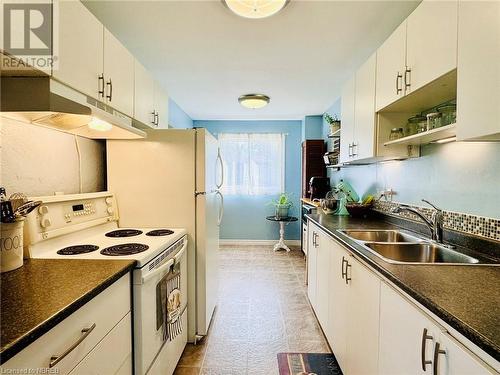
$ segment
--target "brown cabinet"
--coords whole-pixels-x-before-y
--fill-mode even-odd
[[[325,151],[325,141],[321,139],[319,140],[307,140],[302,143],[302,197],[309,197],[309,182],[312,176],[326,177],[326,169],[323,158]]]

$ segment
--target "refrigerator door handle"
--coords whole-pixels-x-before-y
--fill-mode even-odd
[[[220,226],[224,213],[224,198],[221,192],[220,191],[216,191],[216,194],[220,196],[220,201],[219,212],[218,216],[217,225]]]
[[[221,182],[217,184],[217,189],[219,189],[223,186],[224,180],[224,166],[222,158],[220,152],[220,147],[218,150],[217,159],[220,164],[221,177],[220,181]]]

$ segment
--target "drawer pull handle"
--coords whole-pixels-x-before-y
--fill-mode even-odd
[[[49,368],[51,368],[55,366],[85,340],[95,328],[97,324],[93,323],[91,327],[82,329],[81,332],[82,334],[80,338],[60,355],[53,355],[50,359]]]
[[[426,341],[428,340],[432,340],[433,338],[432,336],[428,334],[428,329],[424,328],[422,336],[421,351],[421,358],[422,370],[426,372],[426,365],[432,364],[432,360],[426,360]]]

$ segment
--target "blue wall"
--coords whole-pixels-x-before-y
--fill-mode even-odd
[[[306,116],[302,122],[302,141],[306,140],[315,139],[323,139],[322,131],[323,123],[323,119],[322,115],[313,115],[311,116]]]
[[[193,121],[173,100],[169,98],[169,125],[175,128],[180,129],[193,128]]]
[[[210,121],[194,120],[194,126],[205,128],[217,137],[219,133],[283,133],[287,134],[285,142],[285,190],[293,195],[294,201],[294,206],[290,214],[299,217],[300,211],[301,165],[301,145],[302,121]],[[278,224],[265,220],[265,217],[274,213],[273,208],[266,203],[278,196],[241,196],[229,195],[224,197],[225,205],[220,237],[222,239],[274,240],[279,238]],[[285,238],[291,240],[300,239],[300,225],[298,221],[287,225]]]

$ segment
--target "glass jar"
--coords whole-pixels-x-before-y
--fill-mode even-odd
[[[456,123],[456,104],[450,104],[452,103],[448,104],[445,104],[437,108],[437,111],[442,114],[442,126]]]
[[[427,129],[429,130],[438,128],[442,126],[442,114],[439,112],[433,112],[427,114]]]
[[[421,132],[420,128],[424,128],[425,129],[421,131],[423,131],[427,130],[427,118],[424,116],[419,115],[415,115],[414,117],[408,119],[407,122],[405,134],[406,136],[410,136],[418,133]]]
[[[389,138],[390,141],[396,140],[404,137],[404,133],[403,128],[393,128],[390,133]]]

